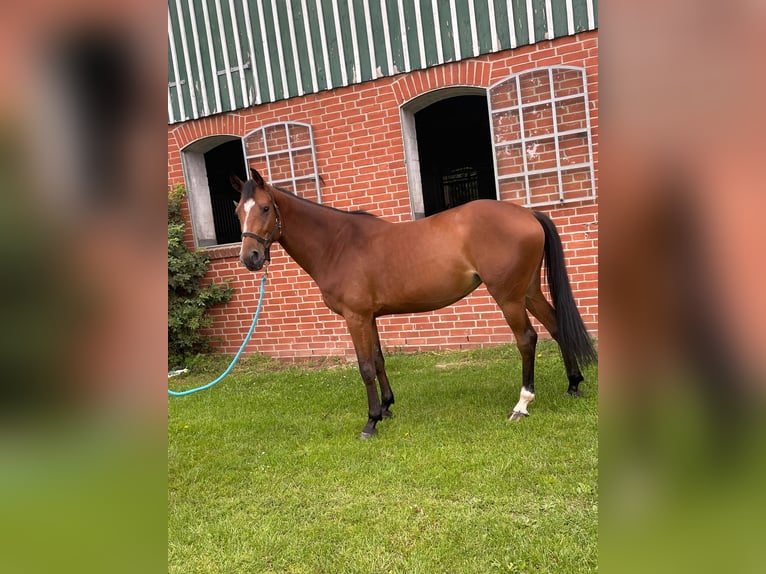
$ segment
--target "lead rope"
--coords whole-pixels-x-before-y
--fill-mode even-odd
[[[257,324],[261,310],[265,291],[264,287],[268,276],[268,266],[265,271],[260,284],[260,293],[256,311],[252,323],[246,336],[241,346],[235,355],[232,361],[225,371],[216,379],[202,386],[182,391],[175,391],[168,389],[169,396],[184,396],[205,390],[215,385],[225,378],[230,372],[240,357],[250,339],[253,332]]]

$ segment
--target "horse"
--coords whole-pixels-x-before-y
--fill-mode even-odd
[[[462,299],[483,283],[499,306],[515,338],[522,360],[522,386],[519,397],[508,418],[512,421],[529,416],[528,407],[535,397],[534,368],[537,334],[530,322],[527,310],[540,321],[559,345],[568,380],[568,394],[580,397],[581,368],[597,360],[597,354],[574,300],[565,265],[562,242],[555,226],[547,216],[512,203],[495,200],[476,200],[416,221],[393,223],[364,212],[348,212],[311,202],[265,182],[257,170],[251,168],[251,179],[244,181],[232,174],[229,182],[241,196],[236,208],[242,231],[240,262],[250,271],[259,271],[270,259],[270,246],[276,241],[316,283],[328,308],[345,319],[353,344],[368,400],[368,419],[359,436],[364,440],[377,434],[377,422],[390,417],[394,396],[386,371],[376,319],[389,314],[425,312],[442,308]],[[541,289],[541,270],[544,258],[553,305],[546,300]]]

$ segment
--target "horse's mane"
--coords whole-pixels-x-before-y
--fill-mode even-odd
[[[379,218],[375,214],[362,210],[346,211],[322,204],[303,198],[288,190],[272,184],[272,187],[281,192],[291,195],[300,201],[307,203],[320,208],[348,215],[357,215],[368,216],[374,218]]]

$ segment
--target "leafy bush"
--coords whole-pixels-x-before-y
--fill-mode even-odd
[[[209,267],[209,257],[202,251],[189,251],[183,240],[186,224],[181,211],[185,190],[183,186],[178,186],[168,192],[168,368],[182,364],[187,357],[199,353],[209,351],[211,339],[200,332],[201,328],[208,327],[212,321],[207,312],[211,306],[229,301],[234,290],[226,284],[202,281]]]

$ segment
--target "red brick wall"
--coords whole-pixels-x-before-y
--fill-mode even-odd
[[[592,32],[437,67],[230,113],[168,126],[168,181],[171,186],[184,182],[180,149],[201,138],[217,134],[245,135],[252,130],[274,122],[303,122],[313,126],[318,169],[322,179],[322,203],[341,209],[363,209],[395,222],[412,219],[399,106],[415,97],[435,89],[453,86],[477,86],[486,88],[510,75],[541,66],[570,65],[586,67],[589,94],[594,161],[598,174],[598,51],[597,32]],[[292,261],[278,245],[274,246],[262,318],[246,351],[286,358],[312,356],[353,356],[353,348],[342,318],[333,314],[323,305],[319,290],[305,272]],[[378,323],[384,348],[407,351],[488,346],[511,341],[513,337],[497,306],[482,286],[475,293],[450,307],[430,313],[379,318]],[[581,313],[592,335],[598,335],[598,203],[591,200],[543,209],[554,220],[564,241],[570,278]],[[217,280],[230,280],[237,291],[229,303],[212,311],[215,321],[210,333],[225,340],[217,346],[221,352],[232,353],[239,347],[255,312],[260,275],[247,272],[238,261],[238,247],[214,248],[209,276]],[[535,322],[542,337],[548,333]],[[190,232],[186,235],[190,246],[194,245]]]

